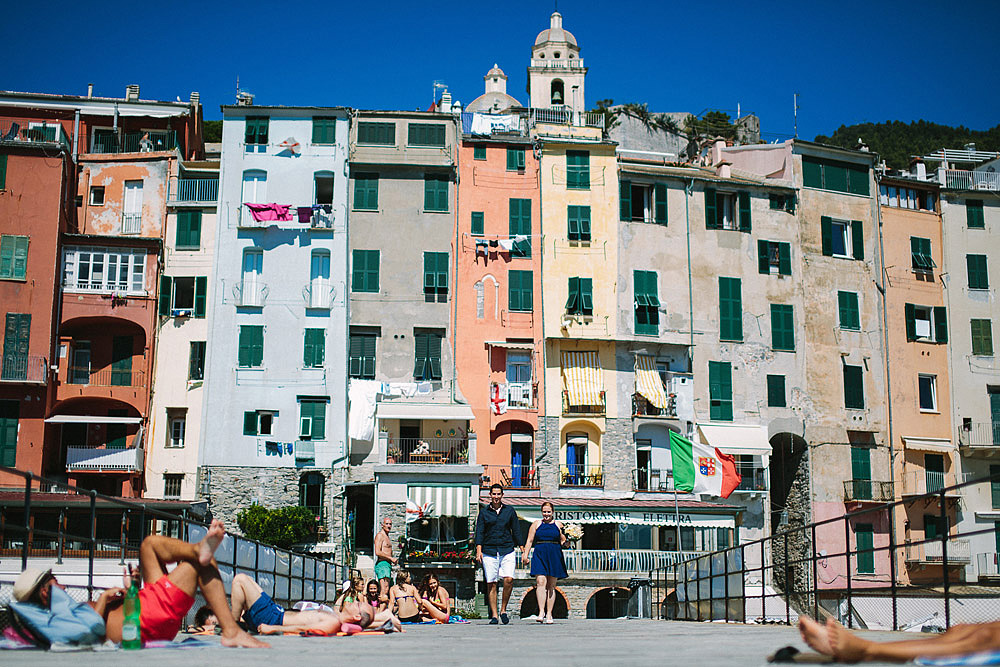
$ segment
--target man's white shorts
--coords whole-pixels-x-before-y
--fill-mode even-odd
[[[516,553],[513,551],[500,558],[483,554],[483,565],[485,573],[485,581],[488,583],[496,582],[501,578],[513,578],[515,569],[516,559]]]

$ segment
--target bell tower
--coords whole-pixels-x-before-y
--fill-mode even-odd
[[[528,82],[529,106],[535,108],[558,108],[576,111],[585,111],[584,83],[587,70],[580,56],[580,48],[574,35],[562,27],[562,15],[555,11],[550,17],[550,27],[540,32],[534,42],[530,64],[528,68]]]

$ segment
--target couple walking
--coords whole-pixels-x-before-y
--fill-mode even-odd
[[[506,610],[513,588],[513,578],[516,562],[515,550],[522,549],[521,561],[526,566],[530,563],[530,575],[536,577],[536,593],[539,611],[536,621],[540,623],[553,624],[552,613],[555,600],[556,581],[567,577],[562,548],[567,542],[561,523],[554,520],[554,505],[546,500],[541,507],[542,519],[532,522],[526,542],[522,542],[517,516],[512,507],[503,503],[503,486],[494,483],[490,489],[490,503],[481,509],[477,518],[475,536],[477,561],[481,563],[484,569],[490,618],[489,624],[510,623]],[[499,614],[497,604],[497,583],[503,579],[503,589]],[[534,552],[529,558],[533,544]]]

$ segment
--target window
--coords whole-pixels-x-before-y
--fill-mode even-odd
[[[304,473],[300,478],[299,483],[299,506],[308,508],[318,516],[322,516],[324,512],[324,501],[325,481],[324,474],[317,472]]]
[[[515,239],[520,236],[521,238],[515,241],[510,253],[511,257],[531,257],[531,199],[517,199],[511,198],[509,202],[509,237]]]
[[[860,324],[859,301],[858,293],[854,292],[838,291],[839,327],[844,330],[860,331]]]
[[[141,295],[145,290],[145,271],[146,251],[142,249],[128,249],[85,247],[65,247],[63,254],[63,287],[68,291],[93,292],[124,292]]]
[[[7,168],[8,156],[5,154],[0,154],[0,190],[6,189],[6,182]],[[14,466],[13,462],[9,465]]]
[[[667,187],[665,183],[648,184],[634,183],[628,180],[621,180],[620,185],[620,220],[627,221],[653,223],[666,225],[668,216],[667,209]]]
[[[567,314],[576,315],[593,316],[592,285],[592,278],[571,277],[568,281],[568,299],[566,303],[566,308]]]
[[[758,272],[764,274],[791,275],[790,243],[784,242],[776,242],[764,240],[758,240]]]
[[[720,340],[729,341],[742,341],[743,337],[742,322],[741,291],[741,280],[737,278],[719,277],[719,284],[720,335]]]
[[[423,286],[425,301],[442,303],[447,301],[448,287],[449,256],[447,252],[424,252],[424,271]]]
[[[480,236],[484,234],[484,212],[471,212],[471,229],[470,233],[473,235]]]
[[[911,262],[912,270],[919,272],[931,272],[936,265],[932,259],[930,239],[915,237],[910,237],[911,247]]]
[[[633,277],[635,334],[640,335],[658,335],[659,320],[658,316],[660,303],[658,297],[658,281],[657,272],[651,271],[633,270]]]
[[[304,332],[304,347],[303,366],[306,368],[318,368],[324,366],[325,356],[325,329],[319,328],[306,328]]]
[[[308,440],[325,440],[325,427],[327,399],[304,399],[299,399],[299,439]]]
[[[748,192],[719,192],[711,188],[705,188],[705,197],[706,229],[738,230],[742,232],[752,232],[750,197]]]
[[[855,527],[857,574],[874,574],[875,570],[874,559],[874,535],[873,524],[869,523],[856,523]]]
[[[5,320],[2,367],[1,380],[28,380],[28,363],[30,328],[31,315],[26,313],[15,313],[7,312]]]
[[[984,200],[978,200],[970,199],[965,201],[967,217],[967,227],[971,229],[985,229],[984,210]]]
[[[105,186],[91,186],[90,191],[90,197],[89,204],[95,206],[103,206],[105,202]]]
[[[366,379],[375,379],[376,351],[376,342],[377,336],[373,333],[367,333],[351,332],[349,339],[349,376],[353,378]]]
[[[987,255],[969,254],[966,257],[967,263],[968,285],[969,289],[989,289],[989,283],[987,267]]]
[[[395,146],[395,124],[391,122],[381,122],[363,121],[358,123],[358,137],[357,141],[359,145],[370,145]]]
[[[860,260],[864,259],[864,239],[861,221],[855,221],[835,220],[827,216],[821,216],[822,255],[829,256],[856,259]]]
[[[525,168],[525,151],[524,147],[518,148],[507,147],[507,158],[506,167],[507,171],[523,171]]]
[[[590,156],[588,151],[566,151],[567,165],[567,189],[575,189],[590,190]]]
[[[904,309],[907,341],[923,341],[941,343],[947,343],[947,323],[946,308],[942,306],[933,307],[910,304],[905,304]]]
[[[943,454],[936,454],[926,453],[924,457],[925,478],[926,490],[927,493],[933,493],[945,487],[945,462]],[[935,535],[939,535],[947,531],[947,525],[939,525],[938,528],[943,530]]]
[[[356,210],[378,210],[379,175],[372,173],[360,173],[355,175],[354,186],[354,199],[353,208]]]
[[[274,421],[278,412],[270,411],[258,410],[244,412],[243,435],[273,435]]]
[[[474,160],[487,160],[486,150],[486,146],[482,145],[476,145],[473,150],[473,154]]]
[[[424,178],[425,191],[424,194],[424,211],[447,212],[449,209],[449,177],[445,175],[433,175],[427,174]]]
[[[438,331],[414,330],[415,352],[414,379],[419,381],[428,380],[441,380],[442,376],[441,365],[441,356],[443,333]]]
[[[793,306],[784,304],[771,304],[772,347],[774,350],[787,351],[795,351],[794,337]]]
[[[926,411],[935,412],[937,409],[936,396],[936,376],[927,374],[918,374],[918,383],[919,405],[921,411]]]
[[[243,172],[242,195],[242,203],[266,203],[266,197],[267,175],[265,171],[261,170],[248,170]]]
[[[709,361],[710,418],[714,421],[733,421],[732,385],[731,363],[726,362]]]
[[[427,147],[445,147],[445,124],[408,123],[408,145],[412,146]]]
[[[990,464],[989,472],[991,479],[991,507],[994,509],[1000,509],[1000,465]],[[998,540],[1000,540],[1000,535],[998,535]]]
[[[251,247],[244,250],[242,261],[242,274],[239,305],[246,307],[262,307],[264,294],[262,278],[263,250]]]
[[[0,279],[26,280],[26,269],[29,241],[30,236],[2,235],[0,239]]]
[[[972,342],[972,355],[992,356],[993,354],[991,323],[991,319],[972,319],[970,323]]]
[[[865,405],[864,399],[863,376],[863,370],[861,366],[845,365],[843,367],[843,376],[845,399],[845,407],[849,409],[864,409]]]
[[[204,372],[206,348],[206,341],[192,341],[190,344],[189,359],[189,373],[188,377],[189,381],[202,381],[204,378]]]
[[[248,368],[261,367],[263,359],[263,337],[264,327],[261,325],[241,325],[240,328],[238,352],[238,366],[242,368]]]
[[[336,144],[336,117],[313,117],[312,122],[312,144]]]
[[[88,385],[90,381],[91,361],[91,346],[90,341],[78,340],[72,341],[72,348],[71,352],[72,356],[71,365],[69,376],[69,384],[75,384]]]
[[[893,186],[882,184],[879,189],[880,197],[880,205],[915,210],[936,212],[936,196],[934,192],[898,186]]]
[[[865,445],[851,444],[852,481],[871,481],[871,448]],[[870,493],[865,497],[870,499],[871,495]]]
[[[802,160],[803,176],[803,186],[822,189],[845,193],[869,196],[869,167],[865,165],[860,165],[803,156]]]
[[[777,210],[789,213],[794,214],[796,203],[796,197],[794,193],[784,194],[771,193],[769,196],[769,206],[771,210]]]
[[[246,152],[265,152],[268,141],[269,121],[269,117],[261,117],[249,116],[246,118],[245,133],[245,138]]]
[[[168,430],[166,446],[170,448],[183,448],[185,443],[186,421],[187,408],[167,408],[167,416]]]
[[[327,171],[321,171],[314,174],[314,204],[319,205],[332,205],[334,196],[334,173]]]
[[[310,278],[308,308],[329,309],[332,299],[332,289],[330,278],[330,252],[326,250],[313,250],[310,257]]]
[[[196,250],[200,248],[200,241],[202,217],[202,210],[178,210],[176,216],[176,222],[177,226],[175,238],[175,248],[178,250]]]
[[[570,205],[567,207],[568,215],[568,240],[572,242],[591,242],[591,206]]]
[[[511,312],[531,312],[533,309],[533,271],[512,270],[508,272],[508,307]]]
[[[158,311],[160,316],[167,317],[187,317],[204,318],[206,314],[207,292],[207,277],[174,277],[161,275],[160,282],[159,306]]]
[[[163,474],[164,486],[164,499],[179,499],[181,496],[182,486],[184,474]]]
[[[769,375],[766,376],[767,390],[767,402],[768,407],[786,407],[785,375]]]
[[[352,292],[366,292],[377,293],[379,289],[379,268],[380,250],[361,250],[355,249],[352,254]]]
[[[531,353],[526,352],[517,352],[512,350],[508,350],[506,356],[506,378],[509,383],[518,383],[523,384],[530,383],[532,379]]]

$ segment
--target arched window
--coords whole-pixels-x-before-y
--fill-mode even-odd
[[[329,308],[331,299],[330,260],[331,256],[328,250],[314,250],[311,254],[310,285],[309,307],[316,308]]]
[[[243,172],[243,180],[242,203],[266,203],[266,189],[267,173],[262,170],[248,170]]]
[[[564,84],[562,80],[556,79],[551,82],[551,89],[550,102],[552,106],[561,106],[565,104]]]
[[[301,475],[299,482],[299,505],[307,508],[315,512],[318,518],[323,515],[324,504],[325,478],[320,472],[309,472]]]
[[[321,205],[332,205],[334,193],[334,174],[330,171],[319,171],[314,173],[314,204]]]

